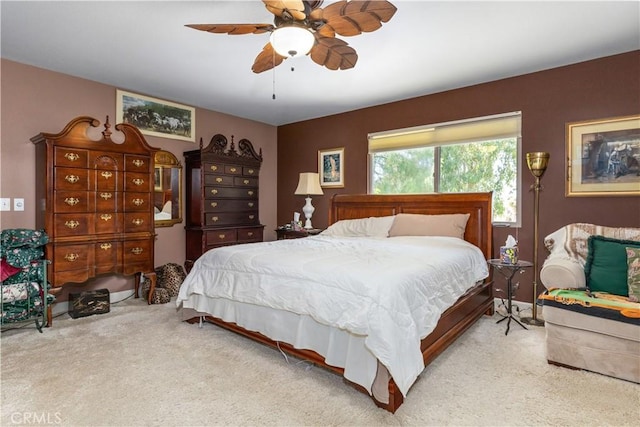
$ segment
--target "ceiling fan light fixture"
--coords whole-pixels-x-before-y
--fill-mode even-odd
[[[306,28],[294,25],[277,28],[271,33],[270,40],[272,46],[277,53],[282,56],[288,57],[302,56],[308,54],[315,42],[315,38],[312,32]]]

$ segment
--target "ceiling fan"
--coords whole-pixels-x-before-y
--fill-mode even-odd
[[[253,73],[260,73],[280,65],[286,58],[309,54],[314,62],[331,70],[346,70],[354,67],[358,58],[356,51],[336,35],[353,36],[366,32],[371,32],[380,28],[383,22],[388,22],[398,9],[386,0],[365,1],[361,0],[342,0],[331,4],[325,8],[321,8],[323,0],[262,0],[268,11],[274,14],[274,24],[188,24],[187,27],[207,32],[234,35],[271,33],[270,40],[256,58],[252,68]],[[308,44],[304,47],[296,44],[305,39]]]

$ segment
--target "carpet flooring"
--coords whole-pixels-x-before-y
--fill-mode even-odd
[[[292,358],[285,359],[279,352],[207,323],[202,328],[181,321],[173,303],[148,306],[141,300],[130,299],[111,306],[111,313],[72,320],[65,314],[55,319],[53,326],[40,334],[31,326],[3,332],[1,338],[1,425],[130,426],[258,426],[266,425],[305,426],[602,426],[636,425],[640,417],[640,385],[596,374],[548,365],[544,355],[544,327],[525,330],[514,324],[506,337],[504,323],[496,324],[497,316],[482,318],[423,372],[396,414],[391,414],[375,406],[368,396],[357,391],[335,374]]]

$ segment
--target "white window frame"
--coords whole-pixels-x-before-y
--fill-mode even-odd
[[[427,147],[434,147],[452,144],[468,143],[510,138],[516,138],[517,175],[516,180],[516,222],[493,222],[493,226],[505,226],[520,227],[522,222],[522,144],[521,129],[522,115],[521,111],[512,112],[447,122],[406,128],[372,133],[368,134],[367,191],[370,195],[373,191],[373,161],[375,153],[386,151],[398,151],[404,149]],[[435,177],[437,183],[440,177]]]

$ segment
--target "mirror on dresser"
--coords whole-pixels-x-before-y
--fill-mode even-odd
[[[156,227],[169,227],[182,222],[182,166],[175,155],[167,151],[161,150],[155,153],[154,184],[154,218]]]

